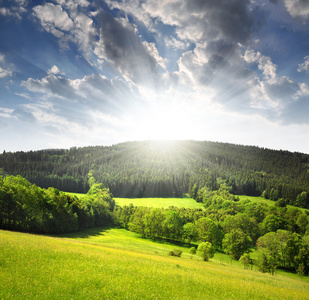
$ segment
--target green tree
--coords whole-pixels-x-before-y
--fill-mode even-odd
[[[213,247],[211,243],[207,242],[203,242],[201,243],[200,243],[197,249],[197,255],[201,256],[204,261],[207,261],[210,260],[208,259],[213,257],[215,252]]]
[[[279,229],[284,229],[284,220],[280,217],[273,214],[269,214],[271,215],[266,216],[261,225],[261,228],[264,233],[264,234],[268,232],[275,232]]]
[[[259,257],[257,262],[259,271],[266,273],[267,272],[273,275],[274,275],[275,272],[277,268],[277,264],[275,259],[271,256],[266,254],[267,253],[262,253]]]
[[[207,217],[203,217],[203,218],[198,219],[195,223],[197,235],[198,239],[205,242],[209,242],[217,249],[221,248],[221,244],[223,236],[222,232],[220,231],[214,221]]]
[[[256,218],[251,218],[247,215],[243,213],[238,213],[237,215],[233,216],[227,216],[224,221],[223,224],[223,228],[225,233],[230,233],[231,231],[232,230],[239,229],[249,236],[253,240],[251,241],[255,242],[259,234],[257,223],[255,219]]]
[[[309,235],[307,235],[302,238],[302,242],[297,255],[295,257],[295,267],[297,271],[298,267],[302,265],[304,268],[303,272],[307,275],[309,274]]]
[[[250,257],[250,254],[249,253],[245,253],[240,257],[239,261],[244,264],[244,268],[246,269],[250,269],[248,268],[253,265],[253,261]]]
[[[309,223],[308,220],[309,222],[309,217],[304,213],[302,213],[302,215],[301,213],[296,221],[296,223],[298,226],[301,234],[305,234],[307,227]]]
[[[245,253],[249,251],[251,246],[252,246],[252,239],[241,230],[239,229],[232,229],[230,233],[226,234],[225,235],[222,242],[223,248],[226,253],[230,255],[237,260]]]
[[[189,222],[183,226],[183,238],[186,242],[191,243],[191,241],[196,239],[196,227],[193,223]]]
[[[163,227],[164,237],[170,238],[174,240],[179,240],[181,239],[183,224],[182,225],[182,220],[178,212],[172,210],[168,210],[164,212],[165,218],[162,225]]]

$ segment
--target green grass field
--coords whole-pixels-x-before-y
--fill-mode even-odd
[[[252,196],[240,195],[238,196],[240,200],[249,200],[253,203],[264,203],[270,206],[274,206],[275,205],[275,201],[274,201],[257,196]]]
[[[167,208],[171,206],[180,207],[190,208],[195,209],[204,209],[203,203],[199,203],[194,200],[195,199],[189,198],[114,198],[116,202],[117,205],[121,206],[130,205],[131,203],[135,206],[143,206],[157,208]]]
[[[194,200],[195,199],[189,198],[118,198],[114,198],[116,205],[121,206],[123,206],[132,204],[135,206],[141,206],[157,208],[167,208],[171,206],[198,209],[204,209],[203,203],[199,203]],[[66,193],[68,194],[80,197],[84,196],[86,194],[76,193]]]
[[[59,237],[42,236],[0,230],[0,278],[1,284],[0,299],[151,299],[309,299],[309,284],[307,278],[300,280],[296,275],[292,275],[288,278],[279,273],[273,276],[252,270],[245,270],[237,261],[230,264],[230,260],[224,254],[218,254],[209,262],[203,262],[199,257],[190,255],[187,248],[143,239],[134,233],[121,229],[110,229],[96,228],[91,230]],[[168,256],[168,252],[176,247],[184,251],[183,257],[179,258]]]

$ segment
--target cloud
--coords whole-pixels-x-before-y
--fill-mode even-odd
[[[99,24],[97,28],[99,39],[95,48],[95,54],[100,58],[106,60],[123,76],[133,84],[138,84],[149,85],[155,87],[159,76],[157,66],[162,64],[162,60],[155,49],[154,44],[143,43],[136,34],[135,29],[132,25],[124,19],[120,19],[116,20],[111,14],[103,10],[96,18]]]
[[[0,53],[0,63],[1,65],[2,63],[3,67],[0,66],[0,78],[8,77],[13,76],[13,72],[10,68],[9,70],[5,65],[4,67],[5,63],[5,57],[4,55]]]
[[[12,76],[13,74],[13,72],[11,70],[2,68],[1,66],[0,68],[0,78],[3,78],[8,76]]]
[[[15,117],[20,120],[29,123],[34,123],[36,120],[34,116],[31,112],[25,111],[25,110],[21,108],[17,108],[12,112],[12,116]]]
[[[40,19],[41,23],[41,24],[46,30],[47,31],[51,32],[57,36],[56,31],[70,31],[73,27],[73,22],[68,15],[62,8],[60,5],[55,5],[51,3],[47,3],[44,5],[40,5],[33,8],[34,14],[36,17]]]
[[[10,118],[12,113],[14,110],[9,108],[1,108],[0,106],[0,117],[5,118]]]
[[[176,50],[178,50],[176,49],[184,50],[189,47],[190,43],[181,41],[182,40],[176,39],[176,38],[172,36],[173,37],[165,37],[165,39],[164,40],[167,47],[170,47]]]
[[[183,1],[148,1],[142,6],[148,14],[154,18],[159,18],[165,24],[177,27],[176,32],[181,39],[194,41],[223,39],[231,43],[245,42],[250,38],[257,28],[259,15],[251,5],[250,1],[246,0],[232,1],[219,0],[217,1],[205,0],[203,1],[199,0]]]
[[[74,87],[72,85],[72,81],[68,79],[58,76],[51,74],[41,80],[29,78],[27,81],[23,81],[21,85],[25,87],[30,91],[38,93],[43,93],[43,94],[56,96],[68,99],[74,99],[79,97],[75,93]]]
[[[304,71],[308,72],[309,70],[309,56],[305,56],[307,57],[304,57],[304,61],[303,63],[298,65],[298,67],[297,71],[300,72]]]
[[[77,2],[71,1],[66,2],[62,1],[57,1],[63,5],[63,6],[50,3],[33,7],[33,15],[40,20],[41,25],[45,30],[58,38],[62,48],[68,48],[68,42],[70,41],[78,45],[79,49],[83,51],[86,56],[90,56],[89,52],[91,49],[91,41],[93,40],[94,36],[93,20],[86,15],[78,11],[78,7],[89,5],[84,1]],[[67,11],[62,7],[66,7],[68,11]]]
[[[119,79],[107,79],[106,77],[96,74],[92,74],[79,79],[73,80],[54,75],[49,75],[39,80],[30,78],[26,81],[22,81],[22,86],[34,94],[34,99],[40,99],[26,108],[29,110],[38,110],[33,112],[36,118],[43,122],[54,119],[58,121],[58,117],[62,120],[61,123],[64,124],[64,119],[67,122],[73,122],[81,126],[89,127],[92,122],[92,116],[101,114],[103,112],[108,115],[120,116],[136,106],[136,98],[129,86]],[[50,118],[45,119],[40,116],[46,113],[53,116],[56,114],[57,118]]]
[[[305,18],[305,19],[309,17],[309,2],[306,0],[284,0],[284,3],[287,10],[290,15],[295,18],[299,17],[301,18]]]
[[[266,79],[276,78],[276,73],[277,65],[273,64],[270,57],[263,56],[260,52],[256,52],[253,50],[246,50],[245,54],[244,55],[244,59],[247,63],[251,64],[252,63],[258,63],[258,68],[263,71],[263,74]]]
[[[0,7],[0,15],[8,17],[13,17],[20,21],[22,20],[22,16],[27,12],[27,8],[28,2],[27,0],[13,0],[8,2],[7,7],[5,7],[6,2],[2,3],[3,7]]]
[[[57,75],[59,74],[64,75],[64,73],[62,72],[60,72],[59,68],[55,65],[54,65],[46,72],[49,74]]]

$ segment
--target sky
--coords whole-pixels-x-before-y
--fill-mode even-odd
[[[24,151],[55,148],[66,148],[93,145],[110,145],[126,141],[159,139],[216,141],[309,153],[309,0],[124,0],[114,1],[60,0],[48,1],[0,0],[0,151]]]

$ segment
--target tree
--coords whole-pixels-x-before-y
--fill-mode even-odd
[[[163,228],[164,234],[165,237],[170,238],[174,240],[179,240],[181,237],[182,229],[183,223],[182,225],[182,220],[178,213],[172,210],[164,211],[165,219],[162,224]]]
[[[284,229],[284,220],[280,217],[273,214],[270,214],[264,219],[261,225],[263,233],[272,232],[274,232],[278,230],[279,229]]]
[[[198,239],[205,242],[209,242],[218,250],[221,246],[222,238],[222,234],[218,227],[215,223],[214,221],[207,217],[203,217],[203,218],[198,219],[195,224],[196,226],[196,230]]]
[[[306,208],[308,207],[308,203],[309,195],[308,193],[304,191],[305,192],[303,192],[297,196],[296,201],[297,206],[304,207],[302,208]]]
[[[304,213],[300,214],[296,222],[296,223],[298,226],[301,234],[305,234],[308,224],[309,217]]]
[[[260,272],[266,273],[267,272],[273,275],[274,275],[275,272],[277,267],[277,263],[275,259],[271,256],[266,254],[267,253],[263,253],[259,256],[258,263],[258,268]]]
[[[193,239],[194,241],[196,237],[196,227],[193,223],[189,222],[183,226],[183,238],[186,242],[190,243]]]
[[[237,215],[233,216],[227,216],[224,221],[223,224],[224,231],[225,233],[229,233],[234,229],[239,229],[242,231],[251,238],[253,242],[255,242],[259,233],[257,224],[254,218],[251,218],[247,215],[243,213],[238,213]]]
[[[208,261],[210,257],[211,258],[213,257],[215,252],[213,247],[211,243],[207,242],[204,242],[200,243],[197,249],[197,255],[201,256],[203,260],[204,261]]]
[[[244,267],[245,269],[249,269],[250,264],[252,268],[253,263],[253,261],[250,257],[250,254],[249,253],[245,253],[240,257],[239,261],[244,264]]]
[[[303,266],[303,270],[304,274],[309,274],[309,235],[307,235],[302,238],[302,243],[297,256],[295,256],[295,264],[296,270],[297,270],[299,266]]]
[[[252,246],[252,242],[251,238],[242,231],[239,229],[232,229],[230,233],[226,234],[225,235],[222,242],[222,245],[225,252],[230,255],[237,260],[245,253],[249,251],[251,246]]]

